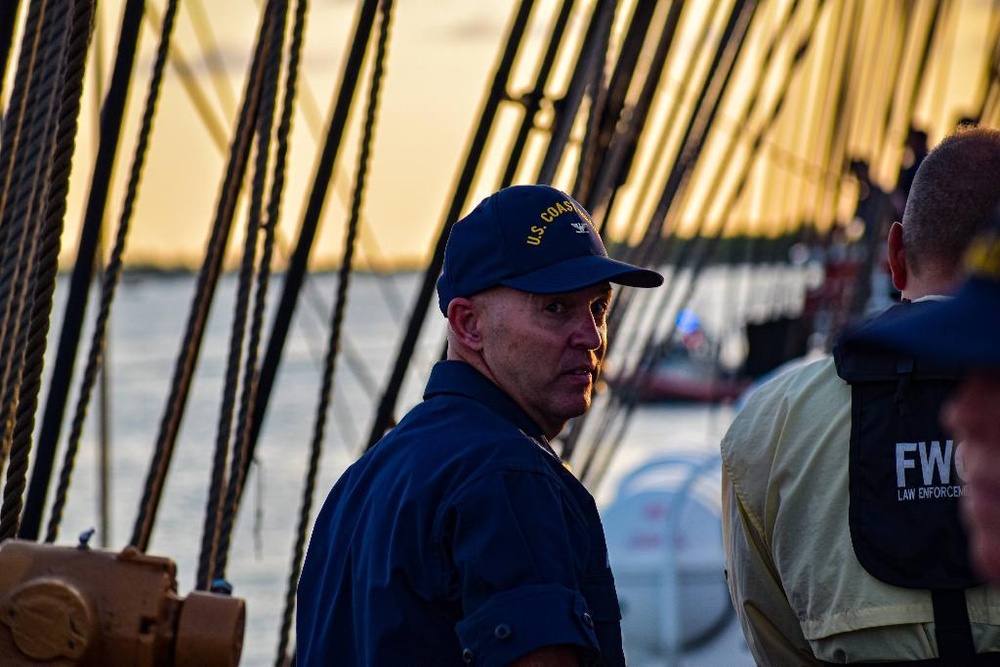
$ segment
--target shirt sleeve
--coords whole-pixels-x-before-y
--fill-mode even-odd
[[[819,664],[802,632],[799,622],[789,604],[760,527],[760,522],[754,520],[740,499],[739,491],[735,487],[724,456],[722,476],[722,509],[723,541],[726,554],[727,581],[732,601],[750,650],[757,665],[781,667],[788,665]],[[752,446],[745,442],[734,445]]]
[[[560,481],[537,471],[507,471],[490,473],[467,484],[450,508],[447,523],[456,584],[460,588],[464,617],[456,629],[462,648],[479,665],[503,665],[545,645],[572,645],[595,655],[599,652],[592,614],[580,589],[590,548],[587,521],[561,489]]]

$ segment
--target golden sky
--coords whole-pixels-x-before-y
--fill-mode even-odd
[[[364,221],[357,261],[361,268],[424,264],[435,239],[517,0],[396,0],[375,142],[364,206]],[[183,0],[175,31],[173,56],[187,67],[187,80],[177,67],[168,68],[128,241],[127,262],[198,266],[213,218],[227,153],[259,20],[261,0]],[[348,0],[310,1],[297,115],[294,124],[279,234],[286,250],[293,241],[310,188],[314,166],[360,2]],[[835,28],[816,38],[799,76],[809,77],[790,95],[797,107],[766,139],[762,173],[755,173],[740,204],[743,229],[758,232],[799,218],[794,197],[774,202],[774,187],[797,193],[798,203],[814,198],[817,177],[781,155],[797,151],[807,167],[819,157],[801,151],[812,117],[826,112],[831,82],[820,54],[834,47]],[[958,0],[959,37],[943,49],[947,65],[934,65],[934,89],[921,97],[916,114],[936,142],[975,96],[985,55],[989,13],[996,0]],[[97,143],[97,108],[111,68],[124,0],[102,0],[88,72],[63,245],[63,264],[72,260]],[[108,240],[117,229],[124,189],[166,0],[151,0],[143,34],[106,224]],[[317,267],[336,264],[341,253],[366,86],[361,86],[356,100],[351,132],[342,149],[312,260]],[[708,145],[695,176],[708,184],[719,164],[746,157],[753,120],[744,116],[739,99],[732,96],[719,114],[717,139]],[[672,60],[653,114],[661,119],[677,111],[688,114],[695,86],[688,81],[705,65],[707,49],[696,49],[689,29],[677,38],[692,57]],[[818,28],[857,7],[864,11],[872,50],[891,48],[883,27],[868,19],[887,7],[909,7],[917,16],[935,6],[933,0],[915,0],[906,5],[869,0],[837,0],[823,4]],[[700,187],[688,193],[688,223],[725,216],[724,197]],[[677,140],[676,133],[659,144],[654,133],[639,147],[638,158],[662,181],[669,163],[657,162]],[[761,2],[757,24],[779,23],[791,0]],[[648,215],[652,200],[638,201],[635,186],[626,186],[619,199],[634,207],[634,219]],[[885,76],[887,54],[873,51],[859,77]],[[685,4],[686,28],[696,28],[712,3]],[[197,89],[208,101],[213,135],[184,85]],[[242,208],[234,226],[230,266],[234,266],[247,213]],[[544,29],[537,20],[528,31],[529,49],[543,46]],[[521,62],[513,92],[528,81],[535,64]],[[551,15],[556,0],[537,1],[533,17]],[[766,32],[750,36],[749,52],[762,51]],[[900,158],[898,153],[877,156],[893,174]],[[467,207],[489,192],[490,186],[478,184]],[[755,59],[747,56],[743,76],[752,81]],[[506,148],[494,145],[487,156],[498,161]],[[500,121],[509,128],[517,115],[509,111]],[[726,135],[743,135],[727,150]],[[775,95],[774,84],[762,96]],[[612,223],[611,234],[624,233]],[[578,10],[570,23],[582,21]],[[734,183],[721,181],[723,192]]]
[[[364,213],[371,226],[361,240],[359,262],[380,265],[388,258],[422,262],[442,216],[443,196],[457,172],[506,24],[512,0],[473,2],[462,0],[407,0],[396,3]],[[127,260],[187,265],[200,260],[215,207],[226,151],[219,148],[197,113],[175,69],[169,69],[162,93],[138,202],[130,230]],[[326,0],[310,3],[299,110],[295,118],[282,218],[285,247],[291,245],[310,186],[314,161],[355,20],[356,1]],[[182,2],[175,33],[176,50],[195,73],[195,82],[212,103],[214,118],[232,132],[260,14],[255,0],[188,0]],[[100,67],[90,64],[63,251],[64,262],[72,258],[96,144],[96,86],[106,86],[123,0],[99,2]],[[358,141],[356,131],[344,144],[313,259],[320,264],[330,264],[340,253]],[[158,37],[151,21],[146,22],[136,71],[141,73],[130,92],[130,117],[125,132],[127,150],[121,151],[116,170],[117,193],[109,202],[109,236],[117,226],[121,199]],[[206,55],[194,27],[198,14],[208,20],[216,53]],[[234,237],[245,222],[245,211],[234,226]],[[159,18],[165,3],[150,2]],[[355,101],[355,113],[363,107],[364,93]]]

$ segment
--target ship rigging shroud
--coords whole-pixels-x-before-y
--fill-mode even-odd
[[[868,265],[875,263],[875,244],[898,202],[899,181],[913,155],[906,145],[912,129],[924,130],[933,144],[963,116],[1000,125],[1000,10],[996,2],[892,2],[783,0],[514,2],[489,81],[467,82],[484,91],[452,186],[437,194],[444,213],[427,245],[432,249],[385,380],[372,379],[351,355],[344,312],[358,239],[381,223],[366,214],[370,155],[389,113],[379,103],[381,89],[393,90],[393,36],[407,30],[390,1],[358,2],[324,128],[309,113],[308,80],[298,78],[308,41],[306,0],[262,2],[238,112],[220,125],[207,92],[182,55],[173,33],[180,15],[197,24],[211,13],[202,0],[119,3],[117,13],[85,0],[14,1],[0,7],[3,132],[0,141],[0,313],[3,496],[0,539],[39,540],[48,501],[47,543],[58,541],[61,516],[94,390],[105,364],[106,332],[132,226],[142,224],[142,175],[150,149],[159,139],[156,110],[166,83],[177,77],[226,158],[214,204],[204,257],[142,496],[130,543],[141,552],[149,548],[212,302],[227,255],[238,257],[238,291],[205,511],[196,587],[206,592],[226,576],[233,524],[258,447],[267,447],[267,411],[290,328],[297,321],[317,238],[335,213],[325,204],[344,161],[346,139],[358,135],[343,245],[317,402],[311,416],[314,427],[276,655],[279,664],[288,653],[296,574],[307,530],[337,371],[353,373],[373,386],[371,427],[355,451],[374,443],[396,416],[428,312],[449,226],[483,194],[514,182],[547,182],[568,190],[592,211],[614,254],[636,263],[670,267],[671,283],[653,295],[622,294],[612,313],[610,362],[625,378],[652,367],[672,339],[675,316],[688,304],[705,268],[724,260],[756,267],[787,262],[784,250],[795,241],[822,248],[835,238]],[[622,441],[636,395],[624,391],[601,394],[593,410],[562,435],[562,453],[591,488],[599,483]],[[82,162],[76,149],[87,88],[101,96],[100,141],[92,164]],[[66,239],[67,197],[75,178],[89,182],[79,238]],[[288,164],[301,155],[313,157],[314,172],[305,192],[286,193]],[[788,311],[748,293],[738,320],[785,317]],[[56,281],[71,280],[60,332],[47,332]],[[94,266],[101,286],[89,347],[81,345]],[[96,55],[95,29],[118,36],[109,77]],[[265,306],[275,256],[283,260],[282,292],[267,324]],[[315,146],[292,143],[296,110],[312,121]],[[123,141],[130,103],[142,109],[137,141]],[[60,244],[77,249],[71,275],[56,272]],[[148,61],[139,56],[143,22],[157,30]],[[293,249],[283,256],[277,234],[295,228]],[[77,397],[64,443],[63,417],[71,393]],[[242,201],[246,212],[238,239],[229,238]],[[109,202],[124,190],[116,226],[112,225]],[[868,279],[862,270],[849,288],[863,295]],[[129,164],[125,185],[116,185],[115,164]],[[102,251],[103,227],[113,227],[114,243]],[[857,308],[860,297],[839,298],[837,308]],[[867,182],[851,167],[861,161],[871,169]],[[975,15],[977,41],[968,41],[969,15]],[[54,369],[43,401],[42,370]],[[283,201],[303,200],[297,218]],[[54,488],[52,476],[60,448],[63,460]],[[859,207],[873,193],[879,206]]]

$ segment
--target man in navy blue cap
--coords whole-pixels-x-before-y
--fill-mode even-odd
[[[549,444],[569,420],[588,410],[607,346],[606,316],[612,295],[611,283],[651,288],[663,283],[658,273],[610,259],[586,211],[568,195],[549,186],[510,186],[485,199],[451,230],[438,283],[439,307],[449,322],[447,359],[434,366],[421,404],[339,478],[317,519],[298,589],[297,654],[302,665],[624,665],[618,603],[601,524],[593,498],[562,463]]]
[[[969,277],[955,297],[891,320],[877,322],[856,332],[852,338],[856,343],[888,346],[965,370],[965,376],[959,388],[943,408],[942,419],[955,437],[962,481],[965,486],[962,501],[963,516],[969,529],[972,556],[981,574],[995,582],[1000,582],[1000,211],[998,207],[989,229],[973,243],[966,256],[965,265]]]

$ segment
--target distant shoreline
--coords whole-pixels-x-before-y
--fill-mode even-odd
[[[692,254],[710,250],[712,257],[706,264],[715,265],[790,263],[790,248],[803,241],[801,234],[790,234],[774,238],[737,236],[714,241],[703,237],[684,239],[675,237],[671,243],[668,257],[656,259],[660,266],[673,266],[679,261],[690,263]],[[193,275],[199,272],[200,266],[185,266],[178,264],[146,262],[135,262],[124,265],[123,273],[131,277],[168,277]],[[354,271],[360,275],[380,275],[423,272],[427,266],[415,260],[397,262],[389,268],[358,268]],[[624,257],[630,254],[621,244],[607,243],[611,256]],[[337,264],[328,264],[310,271],[315,274],[333,273],[339,270]],[[59,273],[68,273],[72,271],[72,264],[68,263]],[[238,267],[225,269],[224,274],[237,273]],[[274,270],[274,274],[280,276],[286,271],[284,267]]]

